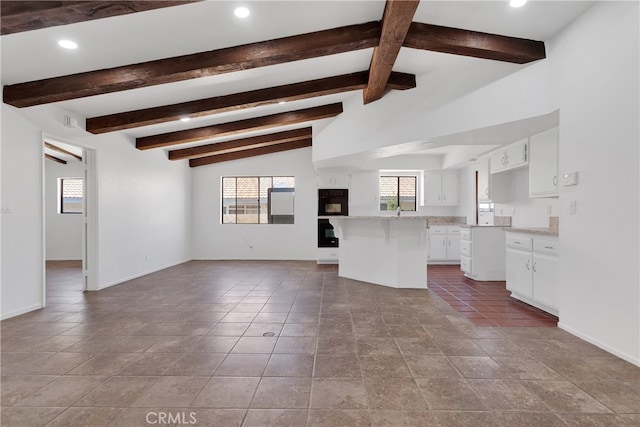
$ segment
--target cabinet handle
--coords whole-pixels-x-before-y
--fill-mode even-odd
[[[447,242],[449,243],[449,246],[451,246],[451,241]]]
[[[530,261],[528,260],[526,264],[527,271],[528,270],[530,270]]]
[[[443,242],[443,246],[445,246],[446,245],[444,240]]]
[[[445,194],[442,196],[444,201],[445,199],[446,201],[446,194]]]
[[[521,245],[521,242],[517,241],[514,241],[513,244],[520,245]]]
[[[545,249],[554,249],[554,247],[552,246],[544,246]]]
[[[488,195],[489,191],[489,190],[487,187],[484,192],[485,195]]]
[[[552,181],[553,185],[557,185],[557,176],[554,176]]]
[[[535,274],[536,270],[536,263],[534,262],[532,266],[533,271]]]

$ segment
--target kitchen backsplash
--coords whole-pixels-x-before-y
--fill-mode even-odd
[[[466,224],[466,217],[460,216],[428,216],[428,225],[437,225],[458,224]]]
[[[494,216],[494,225],[499,226],[509,227],[511,226],[512,218],[511,216]]]

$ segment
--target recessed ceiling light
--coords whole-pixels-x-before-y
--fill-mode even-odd
[[[247,7],[243,7],[243,6],[235,9],[234,12],[235,15],[240,18],[245,18],[249,16],[250,15],[250,11]]]
[[[526,5],[527,0],[510,0],[510,6],[516,8],[523,6],[525,3]]]
[[[187,122],[191,120],[190,117],[184,116],[186,117],[182,117],[181,116],[180,121],[185,122]]]
[[[74,42],[70,40],[60,40],[59,42],[58,40],[58,45],[66,49],[75,49],[78,47],[77,43]]]

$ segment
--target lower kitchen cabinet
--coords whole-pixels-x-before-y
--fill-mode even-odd
[[[460,263],[461,269],[466,277],[479,281],[501,281],[505,280],[505,241],[503,227],[495,226],[470,226],[462,227],[460,245]]]
[[[435,264],[457,264],[460,260],[460,226],[430,226],[428,233],[428,262]]]
[[[555,315],[558,315],[557,292],[557,271],[559,260],[558,239],[552,236],[539,237],[534,235],[507,233],[506,240],[506,271],[507,281],[506,286],[512,293],[512,297],[534,306]]]

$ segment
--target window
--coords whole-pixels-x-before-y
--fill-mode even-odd
[[[82,213],[83,207],[83,182],[82,178],[60,178],[59,183],[60,204],[59,213],[64,214],[77,214]]]
[[[291,224],[295,221],[293,208],[295,181],[294,177],[222,177],[222,224]]]
[[[414,176],[381,176],[379,185],[380,191],[380,211],[396,211],[399,205],[402,211],[416,211],[416,198],[417,178]]]

